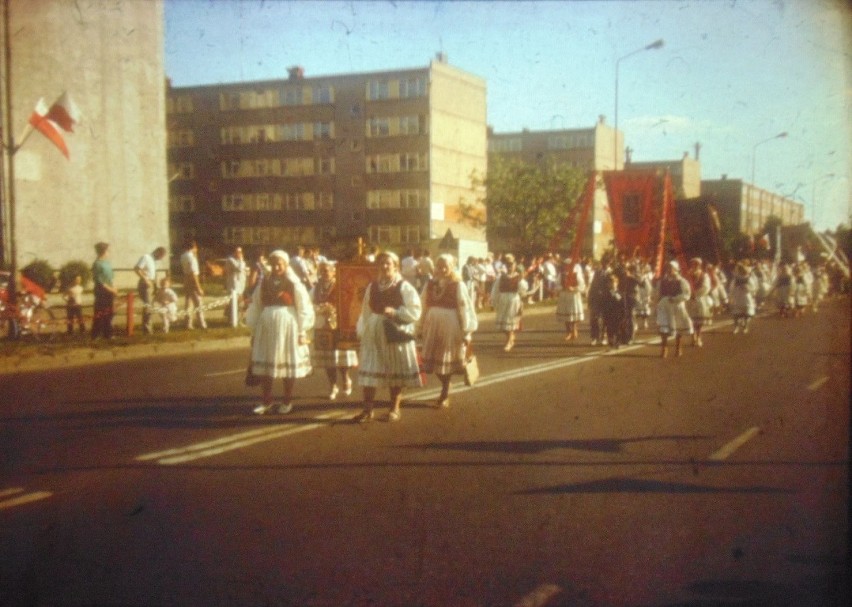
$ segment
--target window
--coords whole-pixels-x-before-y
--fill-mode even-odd
[[[313,130],[313,135],[314,139],[329,139],[333,137],[332,128],[332,122],[318,122],[314,123]]]
[[[243,196],[239,194],[228,194],[222,196],[222,207],[223,211],[240,211],[245,210],[245,202]]]
[[[283,141],[290,141],[305,140],[305,133],[304,124],[300,123],[296,123],[294,124],[287,124],[279,125],[277,129],[278,133],[279,139]]]
[[[418,116],[404,116],[399,118],[399,133],[405,135],[415,135],[420,134],[420,121]]]
[[[367,135],[371,137],[382,137],[390,135],[390,126],[388,118],[371,118],[367,124]]]
[[[428,164],[426,158],[426,154],[405,153],[400,155],[399,162],[399,170],[404,172],[421,171],[428,169]]]
[[[230,93],[221,93],[219,101],[220,110],[224,111],[233,110],[239,109],[239,104],[240,98],[239,93],[234,92]]]
[[[167,98],[167,113],[190,113],[194,111],[194,106],[192,97],[189,95],[178,95]]]
[[[313,158],[287,158],[281,160],[281,175],[286,177],[314,175],[314,162]]]
[[[324,157],[319,159],[319,174],[324,175],[333,175],[335,171],[335,165],[334,158],[328,157]]]
[[[224,178],[235,178],[241,176],[241,164],[239,160],[231,160],[229,161],[224,161],[222,164],[222,174]]]
[[[328,104],[333,102],[333,95],[332,88],[327,85],[318,85],[313,90],[313,96],[312,100],[313,104]]]
[[[496,152],[516,152],[522,150],[522,143],[521,138],[506,138],[502,139],[491,139],[488,144],[489,151]]]
[[[279,93],[281,104],[290,106],[303,104],[303,95],[301,87],[287,87],[280,91]]]
[[[317,209],[324,210],[332,210],[334,207],[334,198],[332,192],[319,192],[317,196]]]
[[[426,78],[422,76],[420,77],[412,78],[400,80],[399,84],[400,98],[409,98],[426,96]]]
[[[194,145],[194,135],[192,130],[188,129],[181,129],[174,131],[169,131],[168,136],[168,147],[190,147]]]
[[[384,80],[372,80],[368,82],[367,89],[367,96],[368,100],[382,100],[390,98],[388,81]]]
[[[185,179],[190,179],[194,178],[194,165],[189,162],[183,162],[179,163],[169,163],[169,182],[178,179],[182,180]]]
[[[194,197],[190,195],[180,195],[182,196],[171,197],[169,200],[169,211],[173,213],[186,213],[196,211],[195,201]]]

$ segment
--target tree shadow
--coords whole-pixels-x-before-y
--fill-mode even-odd
[[[513,494],[518,495],[544,495],[620,493],[635,494],[791,494],[796,492],[790,489],[766,486],[716,486],[667,481],[620,477],[616,477],[580,483],[564,484],[518,491]]]

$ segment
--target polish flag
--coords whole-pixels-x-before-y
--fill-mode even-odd
[[[73,132],[73,126],[79,119],[79,110],[66,92],[48,109],[43,98],[39,99],[29,119],[30,125],[47,137],[66,157],[70,159],[70,155],[61,130],[68,132]]]

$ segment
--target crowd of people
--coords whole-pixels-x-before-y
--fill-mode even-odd
[[[329,383],[329,399],[334,400],[341,390],[351,395],[355,376],[363,391],[363,409],[353,420],[363,424],[373,419],[377,389],[389,389],[390,405],[386,420],[400,420],[403,389],[421,386],[424,373],[435,373],[442,386],[435,407],[448,408],[451,375],[463,374],[481,309],[494,309],[496,330],[505,333],[504,352],[513,350],[522,323],[524,307],[534,300],[555,299],[555,317],[565,327],[565,342],[579,340],[579,325],[588,320],[591,344],[616,348],[633,342],[638,329],[646,329],[652,316],[661,339],[660,356],[682,355],[685,336],[695,348],[703,347],[702,330],[725,312],[734,319],[734,333],[748,333],[752,317],[764,306],[775,306],[781,316],[801,316],[807,308],[816,309],[826,296],[848,290],[848,279],[836,262],[811,265],[802,259],[787,263],[742,259],[727,269],[693,257],[684,269],[677,260],[667,261],[658,279],[648,260],[624,255],[606,255],[600,260],[574,259],[550,253],[527,264],[510,254],[490,255],[484,259],[469,258],[460,270],[451,254],[438,255],[434,262],[427,251],[401,258],[387,250],[374,256],[375,277],[365,289],[357,323],[358,346],[325,340],[310,349],[308,336],[311,329],[335,329],[336,263],[299,248],[293,257],[280,249],[257,261],[246,284],[247,322],[253,330],[249,375],[262,385],[262,401],[253,411],[260,415],[273,411],[272,384],[276,377],[284,381],[284,397],[277,410],[283,414],[292,410],[294,380],[306,376],[314,366],[325,369]]]

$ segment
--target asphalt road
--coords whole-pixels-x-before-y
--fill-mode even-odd
[[[549,314],[528,317],[515,349],[506,355],[489,321],[475,338],[483,376],[474,389],[455,388],[449,410],[434,409],[437,381],[411,393],[400,422],[349,423],[359,408],[355,396],[330,404],[322,372],[297,383],[296,409],[288,416],[252,417],[257,392],[242,385],[247,350],[237,349],[0,376],[0,605],[199,606],[237,605],[362,606],[568,606],[695,607],[844,605],[848,566],[850,301],[842,298],[801,319],[758,318],[748,335],[732,335],[729,323],[717,321],[700,349],[687,346],[683,357],[660,360],[658,345],[642,343],[615,351],[590,347],[585,333],[578,345],[565,345],[555,319]]]

